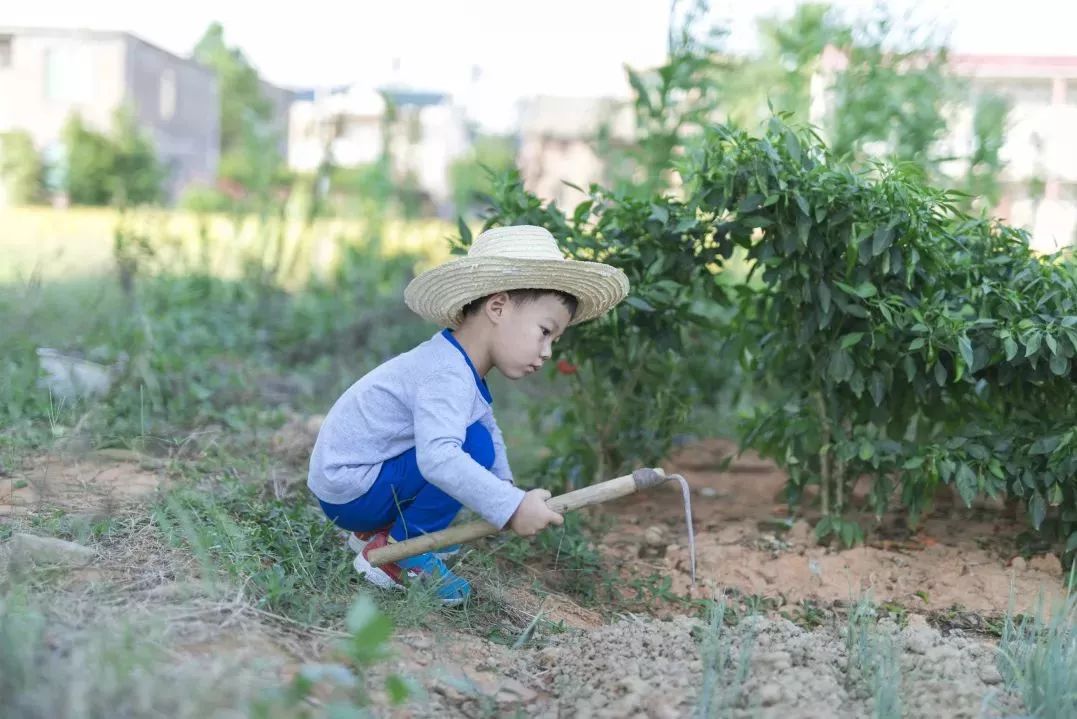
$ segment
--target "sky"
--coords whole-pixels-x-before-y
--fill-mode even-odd
[[[210,21],[222,22],[228,43],[238,45],[267,80],[287,87],[320,87],[356,82],[377,86],[393,81],[419,88],[451,92],[469,106],[482,126],[495,130],[511,122],[518,99],[542,94],[567,96],[626,95],[624,64],[636,67],[659,64],[665,52],[670,0],[378,0],[304,0],[299,3],[257,3],[252,0],[188,0],[170,4],[124,0],[33,0],[0,0],[0,26],[71,27],[128,31],[179,55],[188,54]],[[1072,28],[1077,24],[1077,4],[1066,0],[938,0],[932,3],[892,0],[886,4],[899,13],[914,8],[915,15],[950,29],[951,46],[956,52],[1011,54],[1077,55]],[[711,0],[712,15],[731,31],[726,46],[735,51],[752,51],[756,17],[790,14],[796,0]],[[837,0],[831,4],[855,13],[871,6],[870,2]]]

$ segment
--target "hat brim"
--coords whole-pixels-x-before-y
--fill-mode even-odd
[[[462,308],[476,299],[499,292],[517,289],[546,289],[564,292],[577,298],[578,306],[570,324],[578,324],[603,315],[622,301],[629,292],[629,281],[621,270],[602,263],[568,260],[480,257],[462,257],[427,271],[412,280],[405,290],[405,301],[409,308],[424,318],[445,327],[456,328],[460,325]]]

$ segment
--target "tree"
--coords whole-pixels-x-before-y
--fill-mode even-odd
[[[515,150],[511,138],[499,136],[478,136],[467,154],[454,161],[449,169],[449,181],[457,212],[462,215],[490,195],[494,188],[493,177],[507,173],[515,167]]]
[[[64,148],[62,185],[73,204],[96,205],[116,204],[121,205],[152,203],[159,200],[164,173],[156,158],[152,144],[136,126],[132,113],[127,108],[119,108],[115,114],[111,136],[88,128],[77,113],[68,119],[62,134]]]
[[[27,204],[39,199],[43,188],[43,164],[30,136],[26,131],[18,130],[0,134],[0,180],[3,184],[8,203],[16,204]]]
[[[220,23],[212,22],[196,45],[192,54],[195,60],[214,70],[217,76],[220,101],[220,135],[222,155],[243,146],[245,128],[255,122],[270,123],[272,110],[271,105],[261,92],[259,77],[240,49],[226,46],[223,28]]]
[[[283,162],[277,149],[277,140],[272,129],[273,107],[263,94],[258,73],[238,48],[228,46],[225,41],[224,30],[220,23],[214,22],[207,29],[192,51],[194,59],[213,69],[217,77],[220,102],[220,176],[237,182],[260,195],[264,195],[264,190],[278,179]]]
[[[112,203],[120,205],[155,203],[160,199],[164,177],[164,171],[156,156],[152,143],[137,127],[133,113],[127,107],[120,107],[114,115],[112,136],[113,158],[111,177]]]
[[[63,130],[62,141],[64,148],[63,167],[63,186],[72,204],[91,205],[107,205],[111,198],[110,180],[114,165],[114,151],[108,137],[86,126],[79,114],[75,113],[70,116]]]

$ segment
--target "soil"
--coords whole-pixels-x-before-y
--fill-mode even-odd
[[[774,597],[789,604],[810,600],[827,603],[855,601],[868,591],[877,603],[896,603],[912,611],[931,613],[957,609],[991,615],[1003,615],[1011,604],[1017,612],[1033,612],[1041,594],[1048,605],[1063,594],[1062,566],[1056,555],[1020,557],[1013,539],[1024,529],[1024,519],[991,507],[969,509],[945,502],[913,532],[900,512],[887,515],[868,536],[866,545],[848,549],[817,546],[807,519],[792,517],[779,497],[786,477],[779,469],[749,451],[734,459],[724,471],[714,469],[738,452],[733,444],[722,440],[711,440],[682,449],[671,458],[664,469],[685,475],[693,491],[699,584],[693,591],[680,490],[672,482],[649,493],[638,493],[603,508],[619,519],[604,540],[606,552],[624,561],[650,562],[673,577],[674,590],[707,598],[728,589],[744,594]],[[874,519],[865,514],[862,526],[870,527]]]
[[[614,523],[599,547],[610,565],[671,575],[674,590],[702,598],[759,599],[760,614],[750,613],[718,633],[718,655],[704,620],[674,613],[667,617],[626,615],[612,620],[555,593],[541,598],[526,588],[477,586],[477,592],[501,592],[500,599],[519,613],[523,624],[539,613],[563,630],[539,629],[524,648],[514,649],[471,634],[441,630],[402,630],[393,639],[393,659],[377,668],[370,685],[391,670],[410,678],[419,691],[412,701],[388,714],[403,717],[496,716],[577,717],[693,717],[701,703],[711,706],[710,717],[855,717],[875,715],[876,687],[848,654],[843,613],[824,610],[812,623],[784,610],[804,606],[837,607],[869,594],[876,604],[887,607],[876,633],[888,639],[901,669],[900,690],[902,717],[1011,716],[1021,714],[1021,702],[1006,692],[997,668],[993,638],[982,631],[1012,604],[1020,612],[1035,608],[1037,596],[1062,596],[1062,568],[1056,556],[1018,557],[1013,539],[1024,525],[1003,509],[942,506],[913,532],[899,515],[888,516],[869,534],[866,546],[846,550],[816,545],[807,517],[790,516],[779,494],[785,478],[776,467],[747,452],[722,468],[724,460],[737,452],[730,443],[715,439],[681,449],[665,465],[666,472],[683,474],[692,486],[699,583],[691,587],[681,494],[674,482],[600,508]],[[52,455],[0,480],[0,514],[18,514],[39,501],[85,513],[108,512],[143,501],[163,483],[164,470],[134,456],[101,454],[78,457]],[[292,641],[243,607],[225,611],[184,596],[171,598],[175,614],[159,612],[180,642],[176,658],[186,663],[205,661],[208,655],[260,656],[275,667],[267,674],[286,681],[304,661],[332,661],[331,639]],[[280,435],[271,449],[286,456],[304,450]],[[146,590],[141,598],[150,607],[166,601]],[[196,631],[167,617],[197,618]],[[310,434],[310,427],[298,424],[296,434]]]
[[[102,450],[98,452],[59,452],[38,457],[25,468],[0,477],[0,517],[25,515],[37,506],[46,505],[89,516],[106,516],[139,503],[161,486],[165,480],[159,461],[124,450]]]
[[[872,681],[849,667],[850,658],[842,634],[835,628],[804,629],[784,619],[753,616],[720,634],[721,655],[698,639],[706,630],[701,622],[681,616],[667,621],[630,617],[588,632],[576,632],[551,638],[546,646],[515,651],[498,647],[444,647],[423,638],[401,641],[397,669],[419,677],[430,693],[395,715],[421,717],[462,716],[507,716],[619,718],[630,717],[665,718],[693,716],[702,703],[712,710],[703,716],[808,718],[873,716],[878,693]],[[995,664],[995,651],[982,641],[954,633],[946,637],[925,623],[900,629],[891,622],[881,622],[878,632],[892,641],[902,673],[898,689],[902,716],[910,718],[1013,716],[1020,707],[1016,699],[1005,692]],[[713,672],[718,656],[733,659],[725,669]],[[744,680],[738,679],[737,668],[742,661],[749,667]]]
[[[888,639],[900,666],[900,715],[906,717],[1002,717],[1022,714],[1020,700],[1006,692],[998,669],[995,641],[985,630],[1011,606],[1017,611],[1035,610],[1039,596],[1047,602],[1063,594],[1062,567],[1056,556],[1019,557],[1013,540],[1024,525],[1000,506],[966,509],[944,501],[914,532],[900,514],[884,517],[861,548],[845,549],[817,546],[809,521],[813,516],[791,517],[779,495],[786,478],[774,465],[719,439],[682,448],[664,465],[667,473],[681,472],[692,486],[699,583],[691,587],[681,491],[673,483],[601,507],[613,523],[600,548],[610,562],[672,575],[674,589],[698,597],[761,597],[779,611],[802,602],[817,607],[847,607],[865,595],[894,613],[877,624],[877,634]],[[847,651],[845,613],[829,612],[810,630],[772,612],[747,617],[720,635],[728,665],[715,675],[716,656],[700,638],[707,633],[701,620],[675,615],[666,618],[628,616],[608,625],[572,624],[566,634],[543,637],[539,645],[515,651],[485,642],[443,645],[425,636],[398,643],[397,670],[414,675],[427,690],[424,698],[395,713],[400,716],[695,717],[702,703],[712,707],[709,716],[806,718],[875,716],[877,686],[862,674]],[[736,677],[742,662],[749,668],[741,682]]]

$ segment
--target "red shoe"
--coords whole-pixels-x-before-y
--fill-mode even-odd
[[[347,535],[347,544],[350,549],[357,553],[362,552],[367,543],[379,532],[388,532],[392,525],[390,524],[384,527],[373,530],[357,532],[349,532]]]
[[[388,544],[388,532],[377,532],[355,558],[353,564],[356,570],[368,581],[380,588],[405,589],[406,584],[416,580],[426,582],[444,605],[453,606],[463,603],[471,593],[471,586],[467,581],[456,575],[439,559],[432,553],[426,553],[404,559],[399,563],[386,563],[375,567],[370,562],[368,556],[370,552]]]
[[[405,578],[414,578],[419,573],[415,572],[409,572],[395,563],[388,563],[377,566],[372,565],[367,558],[370,551],[386,546],[388,542],[388,529],[374,531],[356,556],[352,566],[368,581],[381,588],[390,589],[405,589]],[[352,543],[350,537],[349,547]]]

